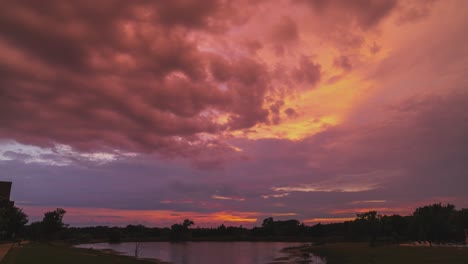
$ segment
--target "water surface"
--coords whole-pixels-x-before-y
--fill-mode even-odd
[[[280,242],[187,242],[181,243],[159,242],[145,242],[140,244],[142,248],[139,257],[156,259],[177,264],[254,264],[277,263],[301,263],[322,264],[326,263],[321,259],[313,255],[305,256],[292,256],[287,253],[281,251],[285,248],[303,245],[303,243]],[[136,242],[127,242],[118,244],[100,243],[79,245],[78,247],[84,248],[103,249],[111,249],[118,252],[123,255],[134,256]]]

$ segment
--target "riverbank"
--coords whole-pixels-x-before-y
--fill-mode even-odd
[[[327,264],[362,264],[366,263],[385,264],[442,264],[464,264],[468,263],[468,248],[432,247],[434,248],[422,247],[405,247],[394,245],[390,245],[373,247],[369,247],[367,243],[342,243],[338,244],[331,244],[316,246],[309,245],[297,248],[289,249],[292,253],[299,254],[305,254],[309,253],[326,258]]]
[[[3,264],[32,264],[36,263],[51,264],[61,264],[65,263],[70,264],[80,264],[84,263],[89,264],[149,264],[162,263],[157,261],[136,259],[132,257],[122,256],[108,252],[86,249],[75,248],[65,245],[59,245],[40,243],[33,243],[19,247],[13,247],[10,251],[0,263]]]
[[[303,243],[273,242],[185,242],[181,243],[159,242],[144,242],[139,245],[141,249],[140,257],[147,258],[154,258],[173,263],[198,264],[221,264],[219,263],[227,264],[250,263],[262,264],[287,256],[282,250],[287,247],[298,247]],[[109,249],[127,256],[133,255],[136,247],[136,243],[122,243],[118,244],[102,243],[96,244],[85,244],[76,246],[82,248],[91,248],[99,250],[105,249]]]

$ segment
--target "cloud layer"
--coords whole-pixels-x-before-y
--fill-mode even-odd
[[[340,221],[368,209],[378,209],[383,213],[405,213],[415,206],[431,202],[451,202],[468,207],[468,198],[465,193],[468,123],[466,66],[468,49],[459,43],[466,43],[468,21],[462,11],[467,9],[465,1],[372,1],[364,0],[342,1],[199,1],[82,1],[71,3],[49,0],[4,2],[0,7],[0,179],[14,181],[13,198],[37,219],[41,210],[55,206],[71,208],[73,224],[117,223],[140,222],[153,225],[166,224],[178,217],[191,217],[210,224],[222,222],[252,224],[264,217],[297,218],[307,222]]]

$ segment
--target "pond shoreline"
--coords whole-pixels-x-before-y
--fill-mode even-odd
[[[370,263],[389,264],[399,263],[400,264],[464,264],[468,263],[468,247],[437,247],[389,245],[381,245],[370,247],[368,243],[331,243],[327,244],[311,244],[290,248],[285,250],[298,255],[310,253],[325,259],[327,264],[340,264],[344,263],[353,264],[362,264],[365,259]]]
[[[69,241],[70,244],[75,245],[83,244],[106,243],[121,243],[142,242],[140,243],[149,242],[166,242],[173,243],[196,242],[256,242],[276,242],[299,243],[315,243],[317,238],[309,237],[217,237],[215,236],[213,237],[191,238],[186,240],[176,241],[170,239],[165,237],[161,237],[139,238],[138,237],[122,239],[121,241],[115,242],[111,241],[108,239],[97,239],[77,240],[73,240]]]
[[[131,258],[138,260],[141,260],[154,263],[161,264],[173,264],[170,262],[166,262],[159,259],[153,258],[139,258],[134,256],[126,255],[125,252],[122,252],[111,249],[97,249],[89,248],[89,250],[91,250],[103,253],[104,254],[110,254],[118,256],[123,256]],[[76,247],[74,248],[78,248],[80,247]]]
[[[207,264],[214,263],[256,263],[261,264],[272,263],[286,263],[301,256],[292,253],[286,249],[302,245],[300,243],[278,242],[225,242],[185,242],[179,243],[157,242],[141,242],[142,250],[138,259],[150,261],[157,263],[171,264],[188,263],[203,263]],[[134,253],[136,244],[131,242],[127,242],[118,244],[104,243],[99,243],[75,245],[74,247],[96,250],[105,253],[132,257],[135,258]]]

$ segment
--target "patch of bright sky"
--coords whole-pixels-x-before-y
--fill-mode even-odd
[[[227,200],[241,201],[245,201],[245,198],[234,197],[230,197],[218,195],[215,194],[211,196],[212,199]]]
[[[360,184],[344,186],[322,186],[311,184],[301,184],[303,185],[286,186],[274,187],[270,188],[274,191],[278,191],[278,192],[282,191],[291,192],[360,192],[375,189],[375,185],[370,185],[368,186]]]
[[[271,187],[270,189],[277,192],[362,192],[376,189],[382,186],[389,179],[393,179],[405,175],[404,171],[396,170],[378,170],[357,174],[352,174],[336,175],[334,178],[315,183],[299,184],[295,185],[275,186]],[[386,202],[383,200],[371,200],[374,202]]]
[[[360,204],[375,203],[385,203],[388,201],[384,200],[364,200],[360,201],[352,201],[351,204]]]
[[[280,194],[275,194],[265,195],[261,195],[261,197],[265,199],[274,198],[281,198],[289,195],[291,193],[284,193]]]
[[[8,161],[9,160],[20,160],[27,164],[32,163],[56,166],[65,166],[70,165],[75,161],[85,161],[99,164],[103,164],[115,161],[121,157],[135,157],[137,153],[124,153],[116,150],[112,153],[108,152],[78,152],[68,145],[60,144],[55,144],[54,147],[48,148],[22,144],[15,141],[4,141],[0,143],[0,160]]]
[[[18,143],[14,141],[4,141],[0,143],[0,160],[6,161],[18,159],[12,154],[17,154],[18,157],[21,156],[23,162],[28,163],[44,163],[49,165],[53,165],[60,166],[69,165],[69,162],[65,161],[51,160],[44,158],[50,155],[54,155],[56,154],[52,149],[48,148],[43,148],[31,145],[26,145]]]

